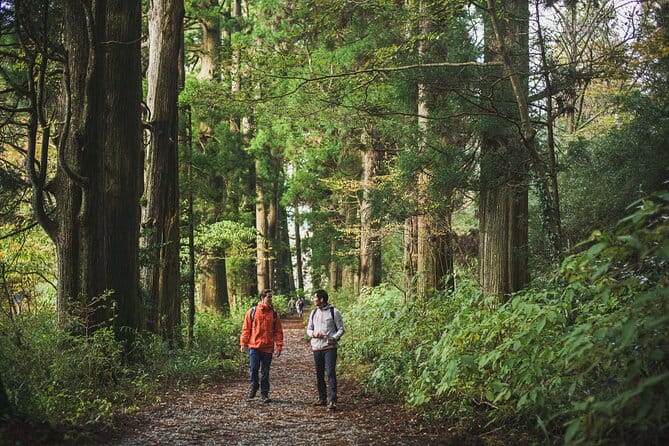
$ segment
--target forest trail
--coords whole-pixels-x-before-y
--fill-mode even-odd
[[[446,428],[425,429],[396,403],[364,396],[355,383],[339,378],[339,399],[337,412],[329,413],[325,407],[316,407],[311,404],[317,399],[311,352],[302,321],[286,319],[284,323],[285,346],[281,356],[272,361],[270,403],[263,403],[259,396],[251,400],[246,399],[249,388],[247,372],[231,380],[192,391],[166,395],[163,403],[143,409],[133,416],[120,436],[108,442],[106,446],[165,445],[320,445],[445,445],[482,444],[477,437],[465,438],[451,434]]]

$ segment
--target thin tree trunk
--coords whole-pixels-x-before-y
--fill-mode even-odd
[[[270,288],[270,274],[268,268],[268,261],[267,259],[269,251],[267,244],[268,236],[267,212],[265,204],[265,193],[261,181],[256,180],[256,230],[257,234],[256,241],[256,273],[258,290],[261,290]],[[256,161],[256,172],[260,171],[259,161]]]
[[[295,244],[296,267],[297,277],[297,289],[304,292],[304,286],[303,263],[302,259],[301,236],[301,232],[300,227],[301,221],[299,211],[299,206],[296,204],[294,207],[294,222]]]
[[[403,241],[403,267],[404,289],[404,295],[406,300],[412,299],[416,294],[417,291],[415,281],[417,270],[417,218],[413,216],[405,219]]]
[[[186,132],[185,143],[188,156],[188,162],[186,174],[188,181],[188,208],[187,212],[188,228],[188,283],[189,287],[188,294],[188,316],[187,339],[187,347],[192,348],[194,341],[195,303],[195,275],[196,277],[195,264],[194,227],[194,203],[193,184],[192,161],[192,148],[193,144],[192,139],[192,120],[190,108],[185,112],[186,120],[185,128]]]
[[[266,257],[269,288],[275,288],[280,281],[276,276],[278,268],[277,256],[279,252],[279,225],[278,220],[279,216],[278,189],[278,184],[276,172],[273,172],[274,178],[270,184],[272,189],[270,193],[270,198],[268,202],[267,213],[267,238],[266,243],[267,253]],[[275,163],[271,162],[272,166]]]

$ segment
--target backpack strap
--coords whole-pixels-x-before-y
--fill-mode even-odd
[[[251,312],[250,317],[252,322],[253,322],[256,311],[256,306],[254,306],[251,308]],[[273,310],[274,322],[274,331],[276,331],[277,314],[277,310]]]
[[[334,306],[330,306],[330,311],[332,319],[334,325],[335,331],[338,331],[338,326],[337,328],[336,320],[334,314]],[[313,320],[315,313],[317,309],[315,307],[314,311],[313,309],[310,316],[311,322],[312,326],[313,324]]]
[[[330,306],[330,311],[332,319],[334,325],[335,331],[338,331],[338,326],[337,328],[336,320],[334,314],[334,306]]]

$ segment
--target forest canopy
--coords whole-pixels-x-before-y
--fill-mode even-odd
[[[669,7],[665,1],[427,0],[260,0],[68,2],[1,0],[0,13],[0,410],[56,423],[82,424],[98,410],[111,416],[152,391],[152,376],[165,375],[171,352],[179,352],[170,376],[224,375],[235,368],[234,336],[244,310],[268,287],[286,299],[323,288],[331,291],[351,322],[349,343],[343,346],[346,369],[373,392],[400,397],[427,417],[457,418],[470,430],[479,416],[492,426],[519,423],[546,441],[595,444],[642,438],[658,445],[666,435],[669,376],[667,369],[667,234],[669,162]],[[42,354],[54,381],[28,365]],[[102,384],[114,381],[119,388],[134,388],[125,399]],[[399,342],[388,347],[380,340],[394,333]],[[88,358],[90,369],[75,370],[82,356]],[[379,321],[378,332],[369,333],[368,318]]]

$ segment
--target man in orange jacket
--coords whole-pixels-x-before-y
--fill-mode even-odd
[[[247,398],[255,398],[258,388],[260,388],[263,402],[270,403],[269,395],[270,385],[269,379],[270,369],[274,351],[276,350],[276,357],[280,356],[283,346],[283,331],[281,321],[279,316],[272,306],[273,291],[265,288],[260,295],[260,303],[248,311],[245,317],[240,338],[240,349],[243,353],[248,346],[250,361],[249,367],[251,388]],[[258,379],[260,370],[260,380]]]

